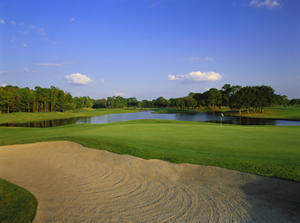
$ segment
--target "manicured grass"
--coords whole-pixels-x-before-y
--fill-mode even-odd
[[[102,115],[118,113],[127,113],[138,112],[138,110],[126,109],[81,109],[83,110],[78,110],[70,112],[47,112],[45,113],[41,112],[31,113],[21,112],[5,114],[0,114],[0,124],[5,123],[21,123],[35,121],[41,121],[48,120],[61,119],[77,117],[91,116]]]
[[[0,223],[25,222],[32,222],[36,214],[37,205],[38,203],[35,197],[27,190],[0,178]]]
[[[222,130],[218,124],[161,120],[137,120],[127,122],[113,123],[98,125],[69,125],[43,129],[27,128],[14,128],[0,127],[0,145],[58,140],[67,140],[77,142],[89,147],[99,149],[104,149],[121,154],[129,154],[147,159],[160,159],[176,163],[192,163],[196,164],[218,166],[246,172],[298,181],[300,181],[300,151],[299,147],[300,143],[300,126],[253,126],[223,125]]]

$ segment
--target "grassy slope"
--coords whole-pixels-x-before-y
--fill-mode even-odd
[[[278,107],[266,108],[264,113],[252,113],[246,114],[246,112],[242,112],[244,113],[241,115],[238,114],[238,112],[233,113],[234,115],[239,116],[249,117],[256,118],[264,118],[277,119],[281,119],[300,120],[300,106],[290,106],[286,107]]]
[[[0,124],[3,123],[21,123],[33,121],[40,121],[58,119],[71,118],[76,117],[91,116],[102,115],[118,113],[127,113],[138,112],[138,110],[113,109],[81,109],[83,110],[79,110],[71,112],[47,112],[45,113],[41,112],[31,113],[21,112],[5,114],[0,114]]]
[[[35,216],[37,207],[37,201],[35,197],[31,193],[25,189],[11,183],[5,180],[0,179],[0,222],[4,223],[19,222],[32,222]]]
[[[260,118],[280,119],[295,120],[300,120],[300,106],[290,106],[286,107],[276,107],[266,108],[264,112],[265,113],[252,113],[252,109],[248,115],[244,110],[241,115],[239,115],[239,111],[232,110],[225,108],[219,109],[217,108],[213,110],[205,109],[195,109],[181,110],[177,108],[170,108],[156,109],[155,113],[195,113],[210,112],[214,111],[217,112],[221,112],[225,113],[225,115],[241,116],[245,117]]]
[[[51,128],[40,129],[28,128],[0,128],[0,145],[35,142],[36,141],[61,140],[68,140],[78,142],[86,146],[94,148],[103,149],[122,154],[125,153],[148,159],[152,158],[156,158],[178,163],[192,163],[217,166],[254,173],[267,176],[271,176],[293,180],[300,181],[300,152],[299,148],[300,142],[300,127],[296,126],[247,126],[223,125],[222,129],[216,124],[159,120],[139,120],[119,123],[113,123],[102,125],[70,125]]]

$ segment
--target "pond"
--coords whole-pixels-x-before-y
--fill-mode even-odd
[[[221,113],[174,113],[158,114],[151,111],[143,111],[135,113],[127,113],[115,114],[103,115],[88,117],[83,117],[63,119],[44,121],[40,122],[20,123],[13,123],[1,124],[1,126],[29,127],[51,127],[69,124],[102,124],[116,122],[135,120],[146,119],[161,119],[168,120],[191,121],[199,122],[220,123],[221,121],[225,124],[254,125],[268,125],[291,126],[300,126],[300,121],[284,120],[263,119],[243,117],[235,117],[229,116],[221,117]]]

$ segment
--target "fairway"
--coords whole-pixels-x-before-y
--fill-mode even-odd
[[[246,172],[292,180],[300,181],[300,158],[299,143],[300,127],[296,126],[247,126],[225,125],[221,128],[219,124],[213,124],[177,121],[155,120],[138,120],[125,122],[100,125],[70,125],[51,128],[40,129],[28,128],[0,128],[1,139],[0,140],[0,145],[5,145],[36,142],[43,141],[66,140],[80,143],[85,146],[98,149],[103,149],[121,154],[128,154],[147,159],[160,159],[176,163],[188,163],[217,166]]]

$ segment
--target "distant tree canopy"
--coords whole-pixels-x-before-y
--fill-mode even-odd
[[[254,113],[257,112],[264,112],[264,108],[273,105],[295,105],[300,104],[300,99],[293,99],[290,101],[288,100],[286,95],[276,95],[273,88],[269,86],[261,85],[263,86],[248,86],[244,87],[237,85],[232,86],[229,84],[225,84],[220,91],[214,88],[213,88],[203,93],[195,93],[191,92],[189,95],[193,97],[197,102],[197,107],[206,107],[212,109],[216,106],[220,107],[225,106],[229,107],[232,109],[238,109],[240,113],[242,109],[247,111],[248,114],[251,109]]]
[[[289,100],[286,95],[276,95],[272,87],[263,85],[261,86],[249,86],[243,87],[236,85],[225,84],[221,90],[212,88],[202,93],[197,93],[191,92],[186,96],[178,98],[171,98],[168,100],[161,96],[151,101],[147,100],[138,101],[135,97],[125,98],[121,96],[115,96],[99,99],[92,99],[88,96],[82,96],[73,98],[71,94],[53,86],[49,88],[42,88],[36,85],[35,89],[24,88],[8,85],[4,87],[0,87],[0,113],[23,112],[40,112],[67,111],[84,108],[114,108],[137,107],[155,108],[175,107],[183,109],[196,108],[200,108],[204,107],[210,109],[220,108],[224,106],[241,111],[242,110],[257,112],[264,112],[264,108],[273,105],[300,105],[300,99],[295,99]]]
[[[230,97],[229,104],[230,108],[234,109],[238,109],[241,113],[241,109],[246,109],[246,110],[248,114],[251,107],[254,113],[258,111],[263,112],[265,107],[268,107],[274,104],[274,97],[275,99],[274,89],[269,86],[263,86],[265,85],[261,86],[248,86],[241,88]]]
[[[194,108],[197,106],[197,102],[194,98],[190,96],[185,96],[187,97],[182,97],[177,100],[176,103],[177,107],[180,107],[181,109]]]
[[[58,88],[51,86],[51,88],[42,88],[38,86],[33,90],[30,90],[28,87],[24,88],[20,88],[16,86],[8,85],[4,87],[0,87],[0,113],[23,112],[48,112],[59,111],[72,110],[76,109],[76,105],[73,98],[71,94],[63,91]]]

